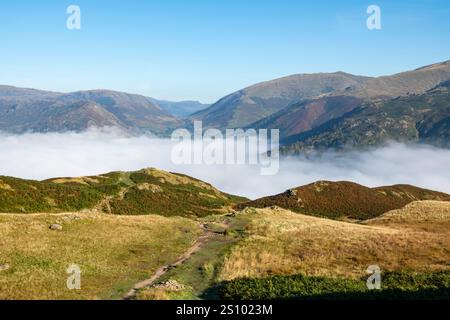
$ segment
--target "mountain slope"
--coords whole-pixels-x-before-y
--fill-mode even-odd
[[[86,210],[90,211],[126,215],[134,215],[157,214],[165,216],[202,216],[220,212],[223,208],[246,199],[223,193],[208,184],[196,179],[179,174],[165,172],[154,169],[146,169],[135,172],[114,172],[102,175],[89,177],[51,179],[46,181],[32,181],[0,176],[0,212],[13,213],[30,213],[45,212],[49,213],[68,212]]]
[[[257,84],[234,93],[223,98],[208,108],[192,115],[190,119],[202,120],[205,127],[230,128],[251,126],[255,122],[263,119],[293,104],[300,104],[306,101],[332,95],[349,96],[365,100],[380,99],[387,99],[414,93],[418,94],[430,89],[442,82],[450,79],[450,61],[419,68],[415,70],[392,75],[375,78],[357,76],[341,72],[316,74],[303,74],[291,76]],[[308,121],[308,119],[300,118],[296,121]],[[314,127],[309,123],[305,123],[306,127]],[[280,129],[286,127],[280,124]]]
[[[348,218],[352,219],[363,220],[379,216],[384,213],[391,210],[400,208],[413,201],[422,200],[429,200],[450,201],[450,195],[444,193],[423,189],[408,185],[398,185],[374,188],[370,188],[351,182],[340,182],[320,181],[315,183],[303,186],[289,190],[284,193],[259,199],[252,201],[238,204],[235,208],[240,209],[248,207],[264,208],[274,206],[278,206],[298,213],[309,214],[336,219],[341,219]]]
[[[0,99],[15,99],[38,98],[48,98],[55,97],[60,95],[60,93],[40,90],[25,88],[21,88],[12,86],[0,85]]]
[[[422,142],[448,148],[450,139],[450,81],[447,81],[421,95],[413,95],[382,101],[364,104],[339,118],[333,119],[311,130],[282,139],[282,153],[298,153],[310,150],[350,147],[364,147],[383,144],[391,140],[405,142]]]
[[[374,97],[394,97],[403,96],[411,94],[419,94],[433,88],[439,84],[450,79],[449,75],[450,69],[450,60],[426,66],[410,71],[400,73],[389,76],[383,76],[375,78],[372,78],[362,85],[362,88],[356,92],[359,96]]]
[[[180,126],[182,122],[158,106],[149,98],[142,96],[106,90],[83,91],[65,94],[3,86],[0,86],[0,131],[16,133],[31,132],[48,132],[83,131],[91,127],[113,126],[132,131],[143,131],[158,134],[165,134]]]
[[[247,234],[243,241],[232,247],[225,259],[220,274],[222,280],[242,279],[251,285],[237,290],[244,293],[246,299],[252,299],[251,293],[269,294],[261,299],[276,298],[280,286],[274,281],[258,281],[263,277],[281,275],[325,276],[336,282],[326,285],[326,291],[332,292],[341,291],[341,298],[348,297],[352,290],[345,290],[350,281],[364,279],[360,283],[362,290],[353,295],[364,299],[363,291],[367,290],[366,281],[368,277],[366,271],[370,265],[378,265],[382,271],[382,288],[386,289],[393,285],[400,289],[397,296],[394,292],[386,294],[390,299],[397,298],[410,289],[420,296],[420,280],[414,276],[422,274],[431,281],[434,272],[446,271],[446,278],[428,283],[431,288],[445,287],[448,295],[450,268],[449,264],[450,254],[448,249],[450,245],[449,228],[430,228],[425,231],[417,224],[418,228],[378,224],[373,226],[332,220],[298,214],[279,208],[247,210],[239,214],[249,218],[250,222],[246,229]],[[278,298],[292,298],[293,292],[300,289],[310,298],[320,292],[320,283],[307,282],[299,287],[290,281],[285,281],[283,290],[288,296]],[[389,272],[400,272],[398,279],[391,282]]]
[[[155,215],[137,216],[123,216],[89,213],[77,213],[22,215],[0,214],[0,236],[1,240],[0,264],[11,266],[7,271],[0,271],[0,300],[79,300],[120,299],[124,291],[129,289],[134,283],[144,278],[150,273],[155,272],[161,265],[170,263],[189,248],[201,233],[200,225],[192,219],[178,217],[164,217]],[[66,269],[74,263],[79,265],[82,271],[82,290],[68,290],[66,285],[67,277]],[[51,230],[49,226],[56,223],[62,226],[62,231]]]
[[[318,96],[344,90],[351,87],[360,87],[368,78],[348,74],[341,72],[336,73],[322,74],[307,74],[295,75],[257,84],[229,95],[223,98],[208,108],[192,115],[190,119],[202,120],[205,127],[228,128],[233,128],[244,127],[264,118],[294,103],[304,100],[311,99]]]
[[[436,201],[428,200],[426,201],[415,201],[410,203],[404,207],[399,209],[389,211],[376,218],[364,221],[364,224],[372,225],[407,226],[412,226],[419,229],[428,230],[431,226],[435,229],[450,230],[450,201]]]
[[[351,96],[330,96],[313,100],[309,100],[293,104],[270,116],[250,125],[249,128],[260,129],[279,129],[281,139],[297,135],[317,127],[333,119],[337,119],[358,107],[363,103],[363,99]]]

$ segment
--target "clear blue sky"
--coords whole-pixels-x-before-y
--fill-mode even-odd
[[[394,73],[436,62],[450,59],[450,4],[448,0],[369,1],[347,0],[334,1],[266,0],[202,0],[96,0],[51,0],[30,1],[0,1],[0,83],[60,91],[101,88],[124,91],[173,100],[190,99],[212,102],[226,94],[258,82],[296,73],[327,72],[342,71],[373,76]],[[366,8],[373,3],[382,8],[382,31],[369,31],[366,27]],[[82,12],[82,29],[78,31],[66,30],[66,9],[71,4],[79,5]]]

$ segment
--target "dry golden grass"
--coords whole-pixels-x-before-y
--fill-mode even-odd
[[[160,170],[153,168],[149,168],[147,169],[143,169],[142,171],[153,177],[159,178],[161,182],[165,183],[169,183],[174,185],[187,184],[191,184],[205,189],[210,190],[216,191],[216,189],[210,185],[202,181],[194,179],[190,177],[176,174]]]
[[[4,182],[0,179],[0,189],[8,191],[14,191],[14,190],[11,186]]]
[[[100,183],[99,179],[94,177],[72,177],[68,178],[59,178],[48,180],[51,181],[53,183],[59,184],[72,183],[76,183],[85,185],[89,185],[89,183]],[[101,177],[104,178],[108,178],[106,177]]]
[[[146,289],[139,291],[136,297],[137,300],[171,300],[171,299],[167,291],[167,290],[162,289],[150,288],[146,288]]]
[[[0,299],[90,299],[117,298],[130,289],[134,283],[146,278],[154,272],[157,268],[174,260],[192,244],[201,232],[199,226],[193,221],[183,218],[167,218],[159,216],[116,216],[100,214],[77,214],[68,214],[0,215],[0,265],[8,264],[10,269],[0,272]],[[81,268],[81,290],[72,291],[67,289],[66,282],[69,275],[65,272],[70,264],[78,264]],[[49,230],[49,226],[54,223],[60,223],[64,228],[60,231]]]
[[[428,200],[426,201],[419,201],[413,202],[400,209],[390,211],[376,218],[365,221],[365,224],[372,225],[383,225],[392,227],[403,228],[408,227],[422,230],[430,232],[437,232],[444,233],[450,231],[450,202],[446,201],[434,201]]]
[[[371,226],[324,219],[294,213],[280,208],[274,209],[258,209],[253,213],[242,213],[252,218],[248,228],[249,236],[233,248],[230,254],[226,257],[220,278],[226,280],[242,277],[257,277],[278,274],[286,275],[302,273],[309,275],[340,276],[359,277],[364,275],[368,266],[379,265],[383,271],[413,269],[417,271],[450,269],[450,242],[449,231],[441,229],[431,231],[409,228],[393,228],[381,225]]]

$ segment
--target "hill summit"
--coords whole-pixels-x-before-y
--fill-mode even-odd
[[[238,204],[235,208],[240,209],[247,207],[265,208],[266,207],[276,206],[299,213],[306,214],[335,219],[350,219],[363,220],[373,218],[379,216],[388,211],[401,208],[414,201],[423,200],[427,200],[450,201],[450,195],[435,191],[424,189],[409,185],[399,185],[370,188],[351,182],[343,181],[339,182],[323,181],[319,181],[314,183],[288,190],[286,192],[276,195],[262,198],[252,201]]]

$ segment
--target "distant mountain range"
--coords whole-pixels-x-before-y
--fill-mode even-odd
[[[191,128],[193,120],[202,120],[204,128],[217,128],[223,130],[229,128],[279,129],[284,153],[296,153],[319,149],[351,147],[364,147],[381,144],[389,140],[423,142],[448,147],[450,134],[450,98],[449,94],[450,60],[390,76],[374,77],[358,76],[342,72],[294,75],[254,85],[226,96],[210,106],[195,101],[171,102],[137,95],[105,90],[82,91],[66,94],[5,86],[0,86],[0,131],[16,133],[31,132],[44,132],[83,131],[90,127],[116,126],[131,132],[148,132],[161,136],[168,136],[173,129],[181,127]]]
[[[315,120],[320,117],[327,118],[320,106],[316,108],[304,102],[336,96],[349,96],[364,100],[388,99],[411,94],[420,94],[438,85],[442,82],[450,79],[450,61],[435,64],[407,72],[375,78],[352,75],[344,72],[294,75],[254,85],[231,94],[221,99],[210,107],[192,115],[192,118],[202,120],[205,127],[225,127],[229,128],[244,127],[253,127],[253,124],[282,110],[289,112],[293,110],[285,109],[294,105],[298,109],[306,109],[304,113],[297,114],[302,118],[290,117],[290,121],[302,121],[312,127]],[[284,123],[280,123],[283,130]],[[300,128],[295,133],[299,133]]]
[[[0,131],[16,133],[31,132],[50,132],[83,131],[91,127],[118,127],[125,130],[135,132],[149,132],[159,135],[168,134],[171,130],[185,125],[184,121],[179,118],[180,115],[187,115],[206,106],[196,101],[176,102],[159,100],[139,95],[107,90],[100,90],[82,91],[70,93],[61,93],[20,88],[9,86],[0,86]]]
[[[382,144],[390,140],[412,142],[423,142],[445,147],[450,147],[449,136],[450,98],[448,94],[450,74],[450,60],[403,73],[375,78],[356,76],[341,72],[331,73],[295,75],[255,85],[232,94],[220,100],[210,107],[192,115],[191,119],[203,120],[204,127],[241,127],[259,129],[279,129],[283,154],[303,153],[310,150],[351,147],[365,147]]]
[[[177,102],[153,99],[154,102],[163,109],[168,112],[172,115],[180,118],[187,117],[201,110],[208,108],[211,104],[204,104],[198,101],[188,101],[190,100]]]

